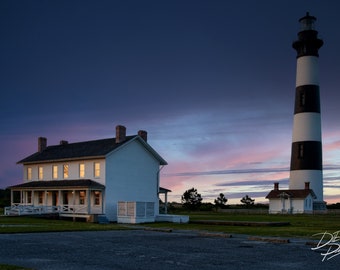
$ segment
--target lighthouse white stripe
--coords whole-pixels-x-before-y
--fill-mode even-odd
[[[321,117],[320,113],[308,112],[304,113],[299,113],[294,115],[293,128],[293,133],[292,140],[293,142],[304,141],[321,141]]]
[[[321,170],[293,170],[295,171],[290,171],[290,174],[289,189],[304,189],[305,182],[310,182],[310,187],[314,192],[317,197],[317,201],[323,201],[323,185],[322,181],[323,177],[322,172]]]
[[[314,56],[302,56],[304,57],[299,57],[297,60],[297,64],[296,83],[296,87],[306,85],[311,85],[309,84],[315,85],[319,85],[318,57]]]

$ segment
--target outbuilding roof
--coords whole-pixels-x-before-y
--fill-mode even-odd
[[[307,196],[311,194],[311,195],[315,200],[316,196],[313,190],[311,189],[297,189],[295,190],[274,190],[270,191],[268,195],[265,197],[268,199],[277,199],[283,197],[299,198],[303,199],[307,197]]]

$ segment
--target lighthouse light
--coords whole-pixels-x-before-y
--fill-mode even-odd
[[[305,17],[304,17],[299,20],[301,29],[301,31],[311,30],[315,30],[315,24],[316,18],[314,16],[310,16],[308,11]]]

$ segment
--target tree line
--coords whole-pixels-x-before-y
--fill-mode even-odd
[[[181,201],[183,206],[189,210],[196,210],[200,208],[202,204],[203,199],[200,193],[197,192],[197,189],[193,188],[186,190],[181,197]],[[218,197],[214,200],[215,207],[223,209],[227,208],[227,204],[228,200],[223,193],[220,193]],[[240,202],[246,207],[250,207],[254,205],[256,199],[252,199],[250,196],[246,195],[245,196],[241,198]]]

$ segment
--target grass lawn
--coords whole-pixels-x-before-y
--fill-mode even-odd
[[[33,270],[30,268],[26,268],[18,266],[4,264],[0,264],[0,270]]]
[[[114,223],[108,224],[89,223],[83,222],[75,222],[67,220],[51,219],[40,218],[34,217],[10,217],[0,216],[0,233],[21,233],[44,232],[52,232],[75,231],[89,231],[112,230],[122,230],[127,228]]]
[[[290,222],[289,226],[242,226],[197,224],[193,223],[186,224],[166,223],[151,223],[142,225],[153,228],[167,228],[185,230],[201,230],[213,232],[219,232],[235,234],[244,234],[261,236],[290,237],[300,237],[311,238],[313,234],[319,233],[327,231],[332,233],[340,230],[340,215],[334,214],[312,215],[280,215],[258,214],[246,214],[210,212],[192,212],[188,213],[182,212],[181,214],[190,216],[190,221],[205,220],[236,221],[261,222]],[[30,217],[8,217],[0,216],[0,233],[17,233],[40,232],[84,231],[115,230],[127,229],[126,227],[115,223],[109,224],[101,224],[69,221],[63,220],[54,220]]]
[[[239,221],[264,222],[288,222],[291,224],[287,226],[239,226],[217,225],[209,225],[189,223],[190,224],[177,224],[163,223],[147,224],[151,227],[163,227],[177,229],[182,229],[203,230],[217,232],[240,234],[245,234],[261,236],[286,237],[297,237],[312,238],[312,235],[318,233],[327,231],[332,233],[340,230],[340,215],[334,214],[310,215],[280,215],[258,214],[237,214],[209,212],[195,212],[187,213],[190,217],[190,221],[203,220]],[[315,238],[320,238],[319,236]]]

